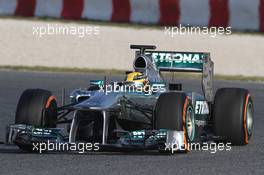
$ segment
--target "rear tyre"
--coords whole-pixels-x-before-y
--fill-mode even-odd
[[[39,89],[29,89],[24,91],[19,100],[17,107],[15,119],[15,124],[23,124],[32,125],[36,127],[44,127],[51,128],[56,127],[57,117],[57,105],[56,101],[55,96],[52,95],[50,91]]]
[[[248,90],[239,88],[223,88],[218,90],[215,96],[213,113],[213,121],[214,131],[217,136],[222,136],[226,142],[231,142],[232,145],[244,145],[248,144],[250,138],[251,138],[253,126],[253,117],[254,113],[253,102]]]
[[[156,104],[155,116],[156,126],[155,124],[156,129],[164,129],[180,131],[184,131],[184,137],[185,135],[184,141],[185,147],[184,149],[187,153],[188,149],[188,143],[192,142],[195,138],[195,131],[194,110],[190,100],[189,99],[186,95],[185,93],[179,92],[168,92],[170,93],[165,93],[160,95],[158,100]]]

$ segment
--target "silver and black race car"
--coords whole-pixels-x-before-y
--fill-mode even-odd
[[[213,89],[213,64],[209,53],[197,52],[155,51],[156,47],[147,45],[130,45],[131,49],[136,49],[132,72],[127,72],[125,81],[108,83],[106,79],[100,80],[92,80],[89,89],[76,89],[70,95],[71,103],[60,107],[57,106],[56,97],[49,91],[41,89],[29,89],[24,91],[20,98],[17,108],[14,124],[9,125],[7,130],[6,143],[13,144],[24,150],[33,151],[33,144],[49,142],[58,143],[97,143],[101,151],[108,150],[157,150],[166,152],[172,150],[187,152],[191,143],[201,143],[211,141],[227,143],[234,145],[247,145],[252,134],[253,122],[253,102],[248,90],[240,88],[219,88],[214,96]],[[182,91],[182,84],[167,84],[163,77],[162,72],[194,72],[202,74],[202,88],[203,94]],[[64,124],[70,127],[57,128]]]

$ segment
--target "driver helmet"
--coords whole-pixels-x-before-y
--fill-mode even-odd
[[[147,78],[143,73],[139,72],[130,72],[132,73],[128,73],[126,79],[127,82],[132,82],[137,86],[144,86],[146,85],[148,81],[147,82]]]

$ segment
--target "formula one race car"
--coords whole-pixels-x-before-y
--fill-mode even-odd
[[[247,145],[252,134],[253,122],[253,102],[248,90],[240,88],[220,88],[213,96],[213,63],[210,58],[210,54],[202,52],[184,52],[154,51],[155,46],[143,45],[130,45],[131,49],[136,49],[132,72],[127,72],[125,81],[107,83],[106,80],[92,80],[89,89],[76,89],[70,94],[71,104],[57,107],[56,99],[50,91],[39,89],[29,89],[24,91],[20,98],[17,108],[15,119],[15,124],[8,125],[6,141],[9,144],[15,144],[23,150],[34,151],[33,145],[39,143],[60,143],[64,144],[83,143],[97,144],[101,151],[108,150],[122,151],[127,150],[158,150],[162,152],[174,151],[187,152],[191,143],[203,143],[209,141],[227,143],[234,145]],[[166,84],[161,72],[196,72],[202,74],[202,88],[203,94],[182,91],[182,84]],[[68,130],[55,127],[62,124],[68,124]]]

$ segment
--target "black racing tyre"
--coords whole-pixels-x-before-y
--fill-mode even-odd
[[[51,92],[46,90],[38,89],[28,89],[23,92],[19,100],[17,107],[15,119],[15,124],[25,124],[32,125],[36,127],[44,127],[51,128],[56,127],[57,117],[57,104],[55,96],[53,96]]]
[[[223,137],[226,142],[231,142],[232,145],[244,145],[248,144],[250,138],[251,138],[253,126],[253,121],[254,111],[253,102],[248,90],[240,88],[222,88],[217,91],[215,97],[214,101],[213,114],[213,124],[215,135]]]
[[[185,93],[181,92],[167,92],[169,93],[164,93],[160,95],[157,101],[155,109],[155,128],[158,129],[166,129],[171,130],[184,131],[184,137],[185,149],[188,150],[188,143],[193,141],[195,138],[195,129],[194,110],[190,100]]]

